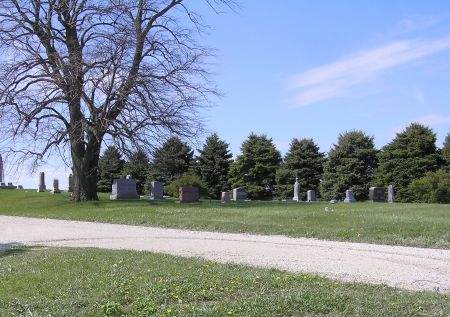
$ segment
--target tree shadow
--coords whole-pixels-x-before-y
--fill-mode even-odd
[[[18,254],[26,252],[28,249],[26,246],[20,243],[14,242],[10,242],[12,243],[0,243],[0,258],[1,258]]]

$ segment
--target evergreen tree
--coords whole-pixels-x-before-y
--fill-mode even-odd
[[[117,148],[113,146],[109,146],[103,153],[104,154],[100,156],[98,165],[99,167],[99,178],[97,184],[97,191],[102,192],[111,192],[111,188],[113,179],[121,177],[123,173],[124,161],[120,153]]]
[[[310,189],[318,191],[321,178],[323,172],[324,154],[319,151],[319,148],[312,139],[293,139],[291,142],[289,151],[285,156],[282,166],[277,172],[276,176],[277,186],[277,195],[283,198],[288,198],[293,196],[293,185],[297,176],[300,186],[302,199],[306,199],[306,191]]]
[[[146,186],[150,171],[150,163],[148,155],[142,150],[139,150],[133,153],[132,153],[129,159],[126,163],[124,169],[124,174],[129,175],[136,181],[136,185],[137,191],[139,195],[143,195],[146,191]]]
[[[376,175],[377,184],[386,186],[390,184],[394,185],[396,192],[396,200],[405,202],[414,200],[414,196],[410,191],[409,185],[414,180],[423,177],[427,172],[437,170],[440,164],[440,158],[436,148],[436,136],[431,129],[422,125],[417,123],[413,123],[400,133],[397,134],[393,141],[386,145],[379,154],[379,165]]]
[[[242,153],[230,167],[230,177],[229,181],[232,187],[243,187],[248,193],[250,198],[255,199],[266,199],[272,197],[272,192],[274,187],[276,171],[281,163],[281,156],[279,152],[276,148],[271,139],[264,135],[257,135],[252,133],[247,140],[243,142],[241,149]]]
[[[362,200],[367,199],[369,190],[376,166],[377,158],[377,152],[374,147],[374,143],[373,138],[360,131],[351,131],[339,135],[338,141],[329,152],[328,157],[324,165],[324,169],[323,180],[321,184],[322,194],[325,199],[344,199],[346,189],[352,189],[357,200]]]
[[[448,133],[445,139],[444,144],[442,150],[442,156],[444,164],[444,168],[449,171],[450,171],[450,133]]]
[[[224,141],[220,139],[216,133],[215,133],[207,138],[202,150],[199,151],[199,155],[197,158],[197,172],[201,179],[208,189],[208,193],[209,197],[219,199],[221,192],[227,190],[227,181],[232,154],[228,151],[228,144]]]
[[[154,154],[154,160],[152,166],[152,175],[155,179],[163,182],[166,184],[179,177],[189,170],[193,162],[193,152],[189,146],[177,137],[171,137],[163,144],[161,148],[157,149]]]

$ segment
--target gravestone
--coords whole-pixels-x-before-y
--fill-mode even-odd
[[[152,181],[149,186],[149,192],[151,201],[152,200],[159,200],[163,199],[164,192],[163,187],[163,183],[158,181]]]
[[[369,200],[373,202],[385,202],[386,200],[386,194],[385,196],[386,189],[383,187],[370,187],[369,190]]]
[[[294,184],[294,192],[293,201],[297,201],[297,202],[301,201],[301,198],[299,198],[300,185],[299,184],[297,176]]]
[[[68,180],[68,192],[73,192],[74,184],[73,176],[74,175],[70,174]]]
[[[354,197],[353,191],[349,189],[350,190],[346,190],[346,199],[345,197],[344,202],[348,203],[352,203],[356,202],[356,199]]]
[[[247,199],[247,192],[242,188],[238,187],[233,189],[232,199],[235,201],[243,201]]]
[[[307,202],[313,202],[317,201],[316,194],[315,190],[308,190],[307,193]]]
[[[58,179],[54,179],[53,182],[53,188],[52,193],[55,194],[61,193],[61,191],[59,189],[59,181]]]
[[[221,201],[222,203],[226,203],[230,202],[231,198],[230,197],[230,193],[226,191],[225,191],[221,193]]]
[[[45,178],[45,174],[44,172],[40,172],[39,179],[39,183],[38,187],[37,192],[44,192],[46,191]]]
[[[395,198],[395,194],[393,185],[389,185],[388,188],[388,201],[389,203],[393,203]]]
[[[180,203],[188,203],[197,202],[199,199],[199,189],[196,187],[191,186],[187,186],[185,187],[180,187],[179,190],[179,199]]]
[[[114,179],[112,186],[112,191],[110,197],[111,200],[124,199],[139,199],[140,197],[137,192],[136,188],[136,184],[135,180],[131,179],[131,177],[127,176],[127,178],[124,178]]]

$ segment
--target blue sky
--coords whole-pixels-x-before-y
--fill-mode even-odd
[[[211,28],[210,34],[204,38],[206,44],[218,49],[214,68],[215,80],[225,96],[217,101],[217,106],[204,113],[208,130],[216,132],[229,143],[233,153],[238,155],[240,145],[250,132],[264,133],[273,138],[282,153],[286,151],[292,138],[312,137],[324,152],[328,151],[340,132],[353,129],[361,129],[374,136],[377,148],[387,143],[410,122],[417,121],[429,125],[437,133],[439,147],[450,127],[450,1],[303,1],[297,0],[267,1],[245,0],[237,13],[229,12],[217,15],[203,6],[198,9]],[[62,187],[66,186],[67,171],[57,163],[41,169],[49,171],[48,186],[52,177],[59,177]],[[28,187],[36,187],[37,175],[30,176],[23,171],[19,175],[9,178]],[[191,1],[197,6],[199,1]]]

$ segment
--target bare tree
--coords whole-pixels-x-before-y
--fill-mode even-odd
[[[42,161],[54,151],[70,157],[74,176],[74,200],[96,200],[97,167],[102,142],[114,142],[124,150],[139,147],[151,146],[154,142],[172,133],[188,137],[195,136],[202,124],[198,119],[198,109],[218,92],[208,79],[207,60],[210,51],[200,45],[197,35],[203,26],[200,17],[180,0],[0,0],[0,47],[2,54],[0,65],[0,131],[12,151],[26,158]],[[228,0],[204,0],[213,9],[222,4],[229,5]]]

